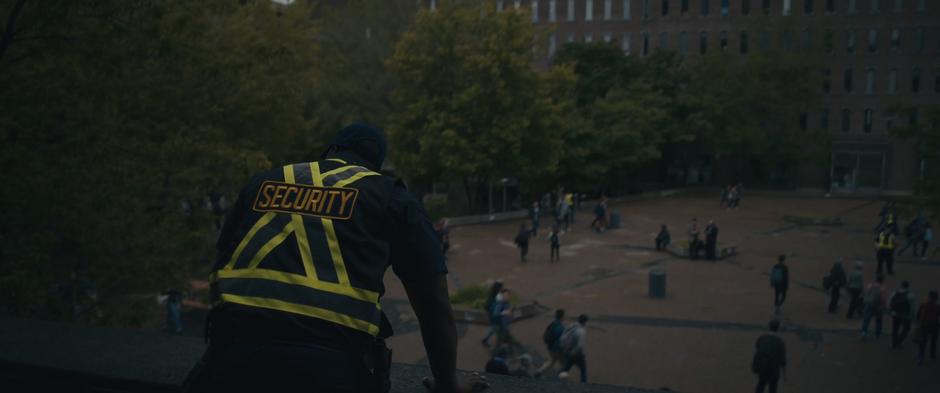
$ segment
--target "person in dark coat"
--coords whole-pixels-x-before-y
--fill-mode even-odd
[[[520,249],[520,254],[521,262],[525,263],[527,260],[527,255],[529,243],[529,239],[532,234],[530,230],[526,227],[525,223],[522,223],[518,232],[515,238],[515,243]]]
[[[668,227],[664,224],[663,224],[660,231],[657,235],[655,241],[656,250],[659,251],[665,250],[671,241],[671,236],[669,232]]]
[[[770,393],[776,393],[778,383],[781,377],[786,381],[786,351],[784,342],[777,334],[780,324],[778,320],[772,320],[769,324],[770,334],[766,334],[759,337],[755,345],[756,349],[754,358],[752,364],[752,371],[758,375],[758,384],[755,391],[757,393],[763,393],[767,387]]]
[[[716,253],[717,243],[717,239],[719,230],[717,226],[714,222],[714,220],[710,220],[708,224],[705,229],[706,241],[705,247],[706,249],[706,258],[713,261],[717,259]]]
[[[841,259],[833,265],[829,273],[830,301],[828,308],[828,313],[835,313],[837,309],[842,287],[844,287],[847,282],[847,277],[842,263],[842,259]]]

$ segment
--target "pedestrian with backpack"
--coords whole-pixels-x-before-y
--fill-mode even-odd
[[[527,261],[527,255],[529,243],[529,239],[532,235],[531,231],[527,229],[525,223],[521,223],[520,228],[514,240],[515,243],[520,250],[520,259],[523,264]]]
[[[565,311],[562,309],[555,310],[555,318],[545,329],[543,333],[543,342],[546,346],[549,354],[550,360],[545,362],[535,373],[536,377],[540,376],[544,370],[550,367],[554,370],[555,366],[564,362],[564,355],[561,346],[561,337],[566,330],[563,323]]]
[[[560,343],[565,359],[565,366],[559,374],[559,378],[564,379],[568,377],[569,372],[573,365],[577,365],[581,373],[580,380],[583,384],[587,382],[587,376],[586,359],[584,351],[585,337],[586,333],[585,326],[588,320],[587,315],[581,314],[578,319],[578,322],[571,325],[566,329],[560,338]]]
[[[890,311],[892,318],[892,348],[898,349],[906,338],[910,331],[911,327],[911,321],[914,314],[914,306],[916,303],[910,290],[908,281],[903,281],[900,288],[893,293],[890,298]]]
[[[758,375],[758,382],[755,393],[763,393],[767,387],[770,393],[776,393],[778,383],[781,377],[786,381],[786,351],[784,341],[777,335],[780,325],[778,320],[771,320],[769,324],[770,334],[765,334],[759,337],[755,345],[756,349],[752,364],[752,372]]]
[[[861,332],[862,341],[866,339],[868,335],[868,327],[873,318],[875,321],[875,338],[880,339],[882,331],[884,303],[885,303],[885,291],[883,287],[884,278],[882,274],[878,274],[874,283],[869,284],[865,291],[864,298],[863,321]]]
[[[770,275],[771,281],[770,279],[771,285],[774,289],[774,315],[777,316],[780,314],[782,306],[786,298],[786,294],[788,289],[788,269],[785,263],[786,255],[778,255],[778,262],[772,269]]]
[[[830,302],[828,308],[828,313],[836,313],[841,292],[842,287],[846,284],[847,278],[842,263],[841,257],[832,267],[826,281],[828,281],[828,289],[830,292]]]
[[[848,276],[847,290],[849,294],[850,302],[847,316],[848,320],[854,318],[857,313],[856,311],[862,311],[861,303],[862,303],[861,295],[864,288],[864,278],[863,263],[860,261],[855,261],[855,270]]]

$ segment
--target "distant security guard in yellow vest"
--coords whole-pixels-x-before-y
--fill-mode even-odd
[[[896,244],[896,237],[894,232],[886,228],[881,231],[875,239],[876,256],[878,264],[877,269],[877,274],[882,274],[886,266],[887,268],[887,274],[894,275],[893,265],[894,265],[894,251]]]
[[[444,259],[437,236],[419,201],[399,182],[378,173],[386,156],[386,141],[380,129],[356,123],[343,129],[319,161],[287,165],[256,175],[241,192],[226,221],[218,241],[219,257],[210,276],[212,308],[206,327],[210,348],[187,382],[190,391],[359,392],[388,392],[391,355],[383,340],[393,334],[379,302],[384,291],[383,278],[388,266],[399,276],[417,315],[434,379],[425,379],[425,385],[434,392],[467,392],[486,388],[486,380],[476,374],[459,382],[456,372],[456,330],[448,297]]]

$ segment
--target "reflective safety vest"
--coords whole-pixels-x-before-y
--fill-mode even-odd
[[[894,249],[895,245],[895,235],[892,233],[887,233],[883,232],[879,234],[876,244],[877,249]]]
[[[377,336],[382,319],[379,299],[384,290],[382,280],[389,263],[389,235],[393,222],[385,207],[395,184],[392,179],[357,165],[349,165],[340,159],[328,159],[322,161],[289,165],[263,174],[258,182],[243,190],[242,198],[250,199],[251,206],[234,226],[238,246],[220,259],[210,277],[213,306],[229,303],[274,310],[317,318]]]

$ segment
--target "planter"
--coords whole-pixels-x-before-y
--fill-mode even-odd
[[[666,247],[666,251],[678,257],[686,258],[690,257],[688,246],[684,244],[678,244],[672,243]],[[716,250],[716,259],[721,260],[733,256],[737,254],[737,249],[736,245],[721,245]],[[699,254],[704,261],[704,250]]]
[[[801,216],[791,215],[785,215],[782,220],[799,225],[831,226],[841,226],[843,223],[840,217],[826,217],[822,218],[818,217]]]

